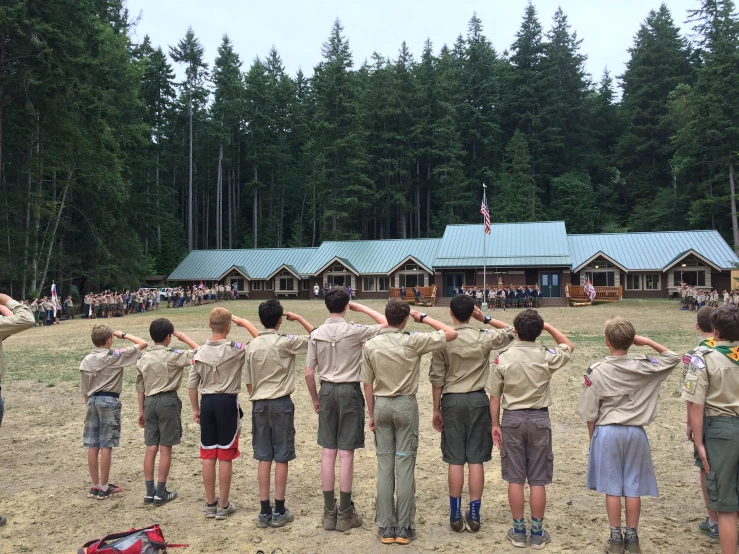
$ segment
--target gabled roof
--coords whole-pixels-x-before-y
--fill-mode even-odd
[[[618,261],[604,253],[601,249],[598,252],[584,261],[578,266],[573,266],[572,272],[578,272],[586,266],[592,262],[600,257],[605,259],[623,271],[628,272],[628,269],[618,262]]]
[[[579,267],[596,253],[601,252],[625,267],[629,271],[645,271],[649,270],[662,271],[671,267],[681,258],[691,250],[717,268],[725,270],[734,269],[739,259],[733,250],[716,230],[708,231],[684,231],[581,235],[568,235],[568,241],[574,269]]]
[[[359,275],[359,272],[351,264],[347,259],[337,256],[335,256],[327,262],[316,271],[311,274],[316,274],[321,273],[338,262],[349,270],[356,275]]]
[[[712,267],[715,269],[720,270],[721,268],[716,266],[712,261],[706,258],[691,248],[691,249],[680,253],[663,268],[663,271],[666,271],[688,257],[693,256],[707,265]]]
[[[252,280],[248,273],[246,269],[242,266],[234,265],[224,271],[217,279],[218,280],[222,279],[229,273],[235,270],[242,275],[245,279]]]
[[[251,280],[261,280],[268,279],[276,270],[284,265],[292,266],[301,275],[306,275],[303,269],[318,248],[267,248],[265,249],[219,250],[200,250],[192,251],[168,277],[170,281],[218,280],[235,266],[248,275]]]
[[[451,225],[447,226],[433,264],[434,269],[447,268],[483,267],[484,263],[490,268],[519,267],[567,267],[571,264],[564,221],[555,222],[509,223],[493,224],[491,234],[485,238],[486,254],[483,258],[484,225],[480,224],[476,225]]]
[[[283,270],[287,271],[299,280],[301,276],[297,269],[293,266],[288,264],[282,264],[269,275],[266,279],[270,279],[274,277]]]

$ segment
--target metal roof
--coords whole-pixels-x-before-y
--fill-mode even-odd
[[[216,280],[231,268],[236,266],[251,279],[259,280],[266,279],[280,267],[284,265],[292,267],[301,275],[306,275],[303,269],[318,249],[314,248],[289,248],[269,249],[217,250],[193,250],[167,278],[172,281]]]
[[[485,261],[482,254],[484,231],[484,225],[451,225],[447,226],[433,264],[436,269],[445,268],[482,267],[484,260],[488,267],[549,267],[570,266],[570,258],[564,221],[554,222],[508,223],[493,224],[491,234],[485,238],[486,251]]]
[[[734,269],[739,259],[733,250],[716,230],[705,231],[682,231],[580,235],[569,235],[568,240],[573,269],[577,268],[598,253],[602,252],[630,271],[659,270],[667,269],[691,249],[721,269]]]

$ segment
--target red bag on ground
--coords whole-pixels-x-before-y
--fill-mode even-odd
[[[167,552],[167,548],[183,548],[189,546],[184,544],[166,544],[162,531],[158,523],[147,528],[141,529],[132,529],[127,532],[112,534],[108,535],[102,539],[90,541],[84,545],[78,550],[78,554],[157,554]]]

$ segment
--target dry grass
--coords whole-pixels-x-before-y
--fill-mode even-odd
[[[258,507],[256,472],[248,433],[242,439],[242,456],[234,465],[233,500],[240,509],[229,521],[217,522],[203,518],[197,426],[191,422],[186,392],[182,389],[184,441],[175,451],[169,487],[180,492],[180,499],[160,509],[146,508],[142,502],[143,431],[137,427],[133,368],[125,371],[122,444],[114,453],[112,479],[125,487],[119,499],[102,502],[87,500],[88,479],[85,450],[80,446],[85,408],[77,390],[79,360],[89,351],[91,322],[79,320],[51,328],[33,329],[6,340],[5,419],[0,435],[0,512],[8,516],[9,524],[0,530],[0,552],[74,552],[85,541],[107,534],[160,521],[168,541],[191,543],[190,552],[252,552],[280,547],[286,552],[367,552],[381,549],[373,526],[376,465],[370,432],[365,450],[356,452],[355,500],[366,521],[363,528],[342,535],[321,530],[320,452],[316,444],[317,421],[303,379],[298,376],[295,394],[298,459],[290,464],[287,504],[295,513],[296,521],[282,530],[258,530],[253,523]],[[584,489],[588,446],[586,427],[574,412],[585,368],[606,354],[602,336],[605,319],[617,314],[633,320],[639,334],[647,335],[680,353],[695,345],[694,314],[679,311],[674,301],[644,300],[584,308],[543,309],[544,318],[570,336],[577,348],[570,365],[556,374],[552,384],[555,403],[551,411],[554,429],[555,471],[545,525],[554,536],[548,552],[599,552],[608,530],[603,498]],[[684,437],[684,404],[679,398],[679,369],[663,384],[658,420],[648,428],[662,498],[644,500],[641,531],[644,552],[698,554],[718,551],[715,545],[697,532],[696,524],[704,515],[697,474],[692,462],[692,447]],[[448,526],[448,499],[445,467],[440,457],[439,436],[431,427],[431,398],[429,382],[423,376],[418,398],[421,409],[421,444],[417,461],[418,541],[410,548],[421,551],[515,552],[504,538],[511,521],[497,453],[487,465],[487,484],[482,504],[483,530],[478,534],[453,534]],[[177,329],[203,343],[207,338],[207,307],[158,311],[172,319]],[[107,320],[127,332],[146,337],[152,314]],[[286,307],[319,324],[326,316],[322,302],[286,301]],[[224,304],[240,316],[256,321],[257,301]],[[448,320],[446,308],[428,309],[433,316]],[[505,321],[512,321],[516,310],[495,314]],[[299,333],[302,327],[287,322],[285,332]],[[377,301],[368,303],[378,309],[385,303]],[[233,336],[244,339],[241,328]]]

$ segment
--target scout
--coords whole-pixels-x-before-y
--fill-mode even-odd
[[[144,462],[144,471],[146,490],[143,503],[159,506],[177,498],[176,491],[167,491],[166,485],[172,459],[172,446],[180,444],[182,435],[181,416],[182,404],[177,392],[180,387],[184,369],[190,366],[199,345],[183,334],[175,332],[173,324],[167,319],[159,318],[150,323],[150,335],[155,344],[143,353],[136,364],[138,372],[136,382],[139,410],[138,421],[139,427],[143,428],[146,451]],[[169,348],[173,336],[191,348],[187,350]],[[156,488],[154,484],[154,469],[157,452],[161,452]]]
[[[258,331],[250,322],[234,316],[225,308],[214,308],[209,315],[209,326],[212,332],[211,338],[196,353],[190,370],[188,386],[193,420],[201,426],[200,454],[206,499],[206,517],[224,520],[237,509],[229,500],[232,471],[232,461],[239,457],[238,438],[241,418],[238,396],[240,392],[245,352],[245,344],[228,340],[232,321],[238,326],[246,328],[253,337],[258,336]],[[216,496],[215,488],[216,478],[216,460],[219,464],[219,483],[220,497]],[[202,396],[199,403],[198,387]]]
[[[283,309],[279,301],[273,298],[259,305],[259,318],[265,329],[246,347],[245,366],[245,379],[252,404],[252,442],[255,458],[258,462],[258,480],[260,495],[260,511],[257,517],[257,528],[282,527],[294,519],[292,512],[284,506],[288,472],[288,463],[296,458],[295,448],[294,405],[291,399],[295,386],[295,357],[300,354],[306,355],[309,335],[298,336],[278,334],[282,321]],[[284,315],[288,321],[298,321],[309,334],[314,328],[300,316],[287,311]],[[275,464],[275,506],[273,511],[270,501],[270,475],[273,460]]]
[[[687,352],[682,359],[684,368],[683,375],[683,382],[685,382],[693,357],[696,353],[707,354],[712,350],[715,344],[711,319],[714,308],[707,307],[700,310],[697,315],[696,329],[700,334],[702,339],[698,347]],[[709,499],[706,487],[706,474],[697,451],[694,446],[694,458],[695,466],[699,468],[701,487],[707,512],[707,518],[698,525],[699,531],[713,539],[719,539],[717,517],[717,511],[708,509]],[[686,433],[689,441],[693,442],[693,432],[690,421],[690,412],[691,402],[687,400],[687,418]],[[704,428],[702,433],[706,433]]]
[[[120,492],[122,488],[109,482],[112,457],[112,447],[119,447],[121,423],[121,408],[120,395],[123,385],[123,367],[134,365],[141,351],[147,348],[148,343],[144,340],[120,331],[114,331],[109,325],[99,324],[92,328],[91,339],[95,348],[80,363],[80,391],[87,405],[83,438],[83,446],[88,448],[88,466],[92,484],[88,497],[102,500]],[[124,349],[111,349],[114,337],[131,341],[135,345]]]
[[[708,508],[718,512],[718,529],[722,554],[735,553],[737,545],[737,514],[739,506],[739,393],[739,310],[731,305],[714,310],[711,319],[716,342],[713,350],[704,354],[697,351],[691,361],[691,365],[683,386],[682,398],[689,402],[691,429],[705,429],[705,437],[700,433],[693,433],[693,439],[707,476],[706,486],[710,502]]]
[[[574,346],[566,336],[544,321],[536,311],[528,309],[519,313],[514,320],[514,326],[518,339],[495,358],[486,389],[491,397],[491,409],[493,424],[493,442],[501,451],[502,479],[509,482],[508,495],[514,526],[508,531],[507,538],[517,547],[526,547],[527,534],[524,519],[524,485],[527,480],[530,488],[531,526],[530,542],[532,549],[542,549],[550,540],[550,534],[542,529],[542,525],[546,506],[546,485],[551,484],[553,472],[553,454],[551,440],[551,426],[548,409],[552,402],[550,383],[552,374],[569,362]],[[547,331],[559,346],[552,348],[543,347],[534,343],[543,331]],[[501,426],[500,415],[501,405],[504,411]]]
[[[321,472],[324,501],[323,525],[325,530],[345,531],[362,525],[362,519],[352,500],[354,449],[364,448],[364,400],[359,383],[363,343],[374,336],[388,324],[385,317],[373,310],[350,300],[348,293],[342,288],[334,288],[327,291],[324,301],[330,315],[325,324],[314,330],[309,340],[305,374],[306,383],[316,412],[319,416],[318,443],[322,448]],[[372,318],[377,324],[368,326],[346,322],[344,318],[348,310],[363,313]],[[335,464],[338,451],[340,460],[340,504],[336,506],[335,495]],[[314,376],[317,369],[321,384],[319,397]]]
[[[610,528],[610,537],[605,546],[605,552],[613,554],[640,554],[638,530],[642,496],[659,496],[649,443],[643,427],[652,423],[656,416],[660,385],[680,362],[680,356],[648,338],[636,335],[633,325],[623,318],[617,317],[606,322],[605,342],[610,354],[605,360],[591,365],[584,377],[584,384],[576,411],[587,423],[591,439],[587,477],[587,489],[606,494],[606,507]],[[627,356],[631,345],[651,347],[659,356],[643,355]],[[625,497],[626,527],[624,536],[621,527],[622,497]]]
[[[429,374],[433,396],[433,427],[441,433],[441,448],[443,461],[448,464],[448,481],[450,501],[450,523],[453,530],[459,533],[466,528],[473,533],[480,529],[480,507],[484,483],[484,463],[492,460],[492,423],[489,400],[484,390],[489,376],[490,353],[506,346],[515,339],[514,329],[509,325],[485,315],[476,307],[474,301],[469,296],[455,296],[450,303],[450,313],[458,338],[443,349],[433,354]],[[469,469],[470,506],[463,519],[461,507],[465,463]],[[469,325],[472,317],[481,322],[492,325],[495,329],[479,329]]]
[[[384,313],[389,326],[366,343],[363,356],[361,375],[368,407],[370,431],[374,431],[378,466],[376,508],[376,523],[381,542],[385,544],[409,544],[416,536],[415,464],[418,445],[419,419],[416,395],[418,389],[421,355],[442,349],[457,338],[457,331],[447,325],[433,319],[426,314],[411,310],[407,302],[399,297],[388,300]],[[436,331],[429,333],[402,333],[410,316],[416,323],[426,323]],[[397,496],[397,504],[394,500],[395,492]]]

